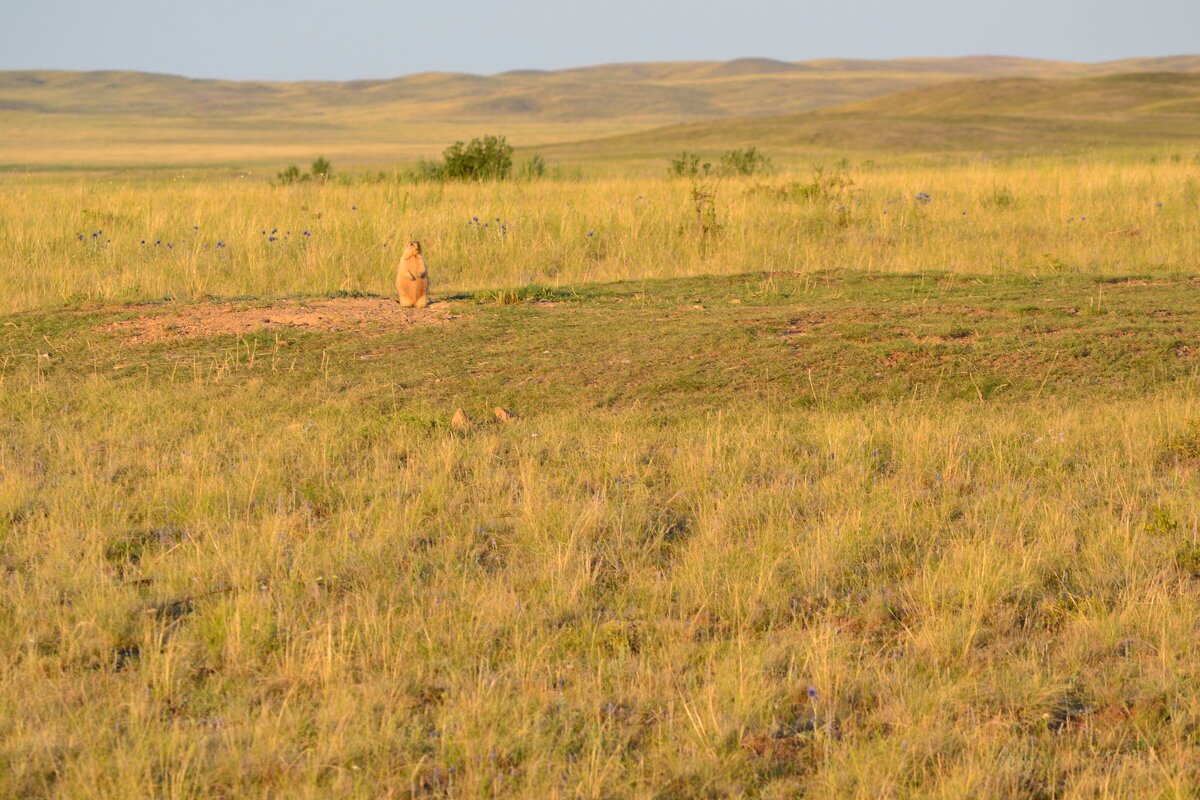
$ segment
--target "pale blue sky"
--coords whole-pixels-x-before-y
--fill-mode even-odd
[[[782,2],[763,0],[610,0],[587,5],[563,0],[454,1],[417,3],[365,0],[0,0],[0,69],[129,69],[210,78],[289,80],[379,78],[433,70],[488,74],[516,68],[552,69],[624,61],[710,60],[757,55],[791,61],[827,57],[891,58],[908,56],[1011,55],[1084,61],[1200,52],[1200,0],[833,0]]]

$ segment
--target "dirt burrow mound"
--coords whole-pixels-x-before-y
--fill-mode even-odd
[[[267,303],[249,302],[175,303],[129,307],[139,316],[98,326],[96,330],[126,333],[130,344],[146,344],[177,338],[203,338],[268,330],[290,329],[326,332],[349,330],[378,333],[424,325],[445,323],[454,318],[447,303],[439,303],[426,309],[403,308],[394,300],[386,298],[340,298],[334,299],[288,300]]]

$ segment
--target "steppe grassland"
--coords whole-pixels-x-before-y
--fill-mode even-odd
[[[0,796],[31,797],[945,797],[1193,797],[1197,790],[1200,456],[1191,274],[1197,262],[1197,168],[1192,154],[1159,157],[845,166],[854,186],[811,191],[807,168],[767,178],[711,181],[717,230],[699,235],[691,181],[649,177],[458,186],[360,182],[280,188],[260,180],[190,173],[177,180],[5,176],[0,184],[0,335],[0,576]],[[95,302],[234,295],[249,303],[286,295],[389,291],[397,244],[416,234],[428,244],[436,292],[459,295],[455,323],[387,335],[276,333],[140,346],[92,326],[132,313]],[[781,276],[639,286],[637,293],[582,282],[829,268],[928,275],[878,288]],[[822,361],[796,360],[822,343],[785,338],[790,320],[818,308],[839,342]],[[563,286],[561,306],[484,304],[489,290],[536,282]],[[1111,309],[1101,298],[1122,288],[1092,278],[1154,276],[1155,307]],[[480,417],[499,402],[524,418],[460,433],[445,424],[456,403]],[[907,361],[876,369],[893,350],[925,364],[921,373]],[[970,308],[1011,312],[985,328]],[[982,300],[945,299],[969,283]]]
[[[1200,171],[1195,154],[1166,153],[1134,159],[1098,156],[991,163],[972,159],[939,166],[862,162],[826,167],[818,180],[805,166],[768,178],[715,179],[699,182],[713,196],[712,214],[703,214],[708,233],[700,234],[692,181],[654,177],[437,185],[351,178],[348,183],[275,187],[260,177],[215,177],[209,173],[185,173],[169,179],[5,175],[0,181],[0,307],[10,311],[82,302],[121,302],[169,297],[190,300],[208,295],[272,297],[342,291],[387,294],[398,243],[410,237],[425,241],[438,293],[530,283],[559,284],[763,270],[803,271],[836,268],[882,272],[957,271],[970,274],[1084,272],[1123,274],[1176,272],[1200,265]]]
[[[1188,797],[1196,790],[1197,660],[1195,435],[1180,422],[1198,416],[1193,389],[1116,402],[869,406],[849,412],[805,412],[755,403],[708,416],[679,408],[668,425],[636,410],[561,411],[467,436],[404,421],[403,402],[343,364],[330,376],[264,372],[261,363],[220,379],[84,375],[40,381],[33,369],[5,374],[5,445],[0,457],[6,582],[0,704],[5,756],[0,784],[7,796],[571,797],[824,796]]]

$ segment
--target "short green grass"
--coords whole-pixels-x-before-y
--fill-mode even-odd
[[[6,587],[0,598],[0,795],[18,797],[1190,797],[1196,793],[1198,526],[1197,332],[1191,280],[929,274],[880,276],[835,272],[643,281],[459,294],[451,322],[399,332],[260,334],[134,346],[96,327],[130,313],[120,307],[10,314],[0,320],[0,563]],[[469,431],[448,425],[458,406],[481,422]],[[485,422],[496,405],[520,414],[514,423]]]

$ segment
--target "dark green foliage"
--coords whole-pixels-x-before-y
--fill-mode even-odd
[[[277,180],[282,185],[288,185],[313,181],[325,182],[330,180],[333,176],[331,163],[323,157],[318,157],[312,164],[309,173],[303,173],[297,165],[291,165],[277,174]]]
[[[282,184],[293,184],[308,180],[310,176],[306,174],[301,173],[298,166],[291,165],[277,174],[278,181]]]
[[[463,180],[470,181],[501,180],[509,178],[512,172],[512,146],[508,144],[504,136],[487,135],[481,138],[476,138],[465,144],[459,141],[444,150],[442,165],[422,161],[418,167],[418,176],[438,180]]]
[[[313,179],[324,181],[329,180],[332,176],[332,170],[330,162],[323,157],[318,157],[312,164],[310,169]]]
[[[722,176],[748,176],[769,174],[773,168],[771,160],[759,152],[754,145],[746,148],[726,151],[720,158],[718,164],[715,168],[711,162],[701,162],[699,155],[691,151],[682,151],[669,161],[667,173],[673,177],[688,177],[692,178],[707,177],[710,173]]]
[[[751,146],[744,149],[736,149],[725,152],[721,157],[719,171],[725,175],[736,175],[747,176],[768,174],[772,170],[773,166],[770,159],[757,151],[757,147]]]
[[[682,151],[674,158],[669,161],[668,172],[672,177],[698,177],[701,173],[701,165],[699,156],[695,153],[690,151]],[[703,166],[703,173],[707,175],[712,165],[706,162]]]

